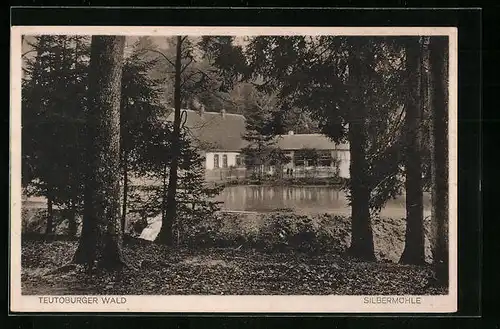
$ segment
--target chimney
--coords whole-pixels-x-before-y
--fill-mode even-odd
[[[223,107],[220,112],[222,117],[225,118],[226,111]]]
[[[288,134],[289,135],[294,135],[294,132],[293,131],[289,131]]]

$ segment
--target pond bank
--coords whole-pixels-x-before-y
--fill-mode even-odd
[[[259,179],[248,178],[228,181],[223,183],[226,186],[244,186],[248,185],[265,186],[287,186],[291,187],[304,186],[330,186],[339,188],[346,185],[349,180],[345,178],[335,177],[299,177],[295,178],[289,177],[283,178],[267,178],[259,180]]]
[[[350,244],[351,221],[349,215],[321,214],[300,214],[284,209],[280,211],[264,213],[231,211],[227,212],[222,211],[195,224],[187,230],[175,234],[177,245],[203,249],[215,247],[223,247],[250,249],[266,252],[296,251],[310,253],[343,253]],[[404,218],[381,217],[372,217],[372,226],[376,258],[381,261],[398,262],[404,247],[406,223]],[[161,227],[161,217],[150,218],[140,225],[136,225],[141,218],[129,218],[127,232],[133,236],[140,237],[145,240],[154,241]],[[38,209],[23,212],[23,235],[30,233],[39,234],[44,232],[46,221],[43,210]],[[430,244],[430,218],[426,218],[424,222],[425,234],[425,248],[426,260],[429,264],[433,261]],[[65,235],[68,231],[68,223],[57,215],[55,221],[56,225],[54,233],[58,235]]]

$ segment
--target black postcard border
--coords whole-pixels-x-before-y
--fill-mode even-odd
[[[299,315],[306,319],[311,316],[332,317],[444,317],[471,317],[480,315],[481,308],[482,226],[480,185],[482,162],[481,120],[482,112],[481,52],[482,46],[482,13],[480,9],[373,9],[345,8],[341,9],[311,8],[276,8],[272,9],[258,8],[177,8],[173,9],[157,8],[132,8],[128,7],[112,8],[84,7],[37,7],[12,7],[11,12],[11,25],[70,25],[87,26],[94,25],[159,26],[163,25],[178,26],[368,26],[458,26],[458,129],[459,133],[458,142],[458,177],[458,224],[459,228],[458,241],[458,303],[459,309],[457,313],[449,314],[347,314],[337,313],[328,315],[322,314],[276,314],[246,313],[242,314],[226,313],[209,314],[203,313],[68,313],[75,315],[90,315],[120,317],[125,317],[125,322],[132,321],[131,316],[167,316],[173,320],[180,316],[189,316],[179,323],[189,324],[198,322],[207,323],[216,320],[206,318],[223,315],[233,318],[244,316],[286,317]],[[13,315],[38,315],[51,316],[42,321],[56,321],[62,313],[9,313]],[[89,326],[104,324],[105,319],[83,320]],[[248,323],[251,319],[239,319],[240,324]],[[7,256],[10,261],[9,249],[7,245]],[[8,240],[11,232],[7,228]],[[197,320],[191,316],[202,317]]]

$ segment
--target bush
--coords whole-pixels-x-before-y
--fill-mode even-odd
[[[181,242],[184,247],[237,247],[252,248],[260,251],[271,252],[295,251],[313,254],[324,252],[338,252],[344,250],[348,242],[348,221],[340,216],[327,215],[311,217],[285,212],[277,212],[266,214],[248,214],[220,213],[213,217],[191,227],[185,234]]]
[[[40,234],[45,234],[47,223],[47,210],[44,208],[29,208],[22,208],[21,215],[21,230],[23,235]],[[63,209],[53,209],[53,235],[61,236],[62,235],[79,236],[81,229],[81,215],[77,214],[73,220],[76,231],[72,232],[70,223],[70,219],[68,216],[68,212]]]
[[[289,214],[277,213],[279,214],[273,214],[265,220],[264,224],[261,228],[258,236],[265,250],[272,252],[277,251],[293,250],[301,252],[314,254],[322,252],[337,251],[345,250],[348,232],[343,226],[343,222],[339,216],[329,216],[311,217],[303,215]],[[331,229],[337,227],[336,231]]]

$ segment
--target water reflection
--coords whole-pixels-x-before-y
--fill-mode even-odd
[[[232,186],[224,189],[222,193],[216,199],[223,202],[223,209],[228,210],[243,211],[266,212],[273,211],[277,209],[289,208],[299,213],[311,214],[322,213],[350,214],[350,209],[346,195],[344,192],[334,187],[316,186],[295,187],[281,186]],[[401,196],[396,199],[390,200],[382,211],[381,215],[393,217],[405,217],[405,196]],[[430,194],[424,193],[424,212],[427,217],[430,213]]]

